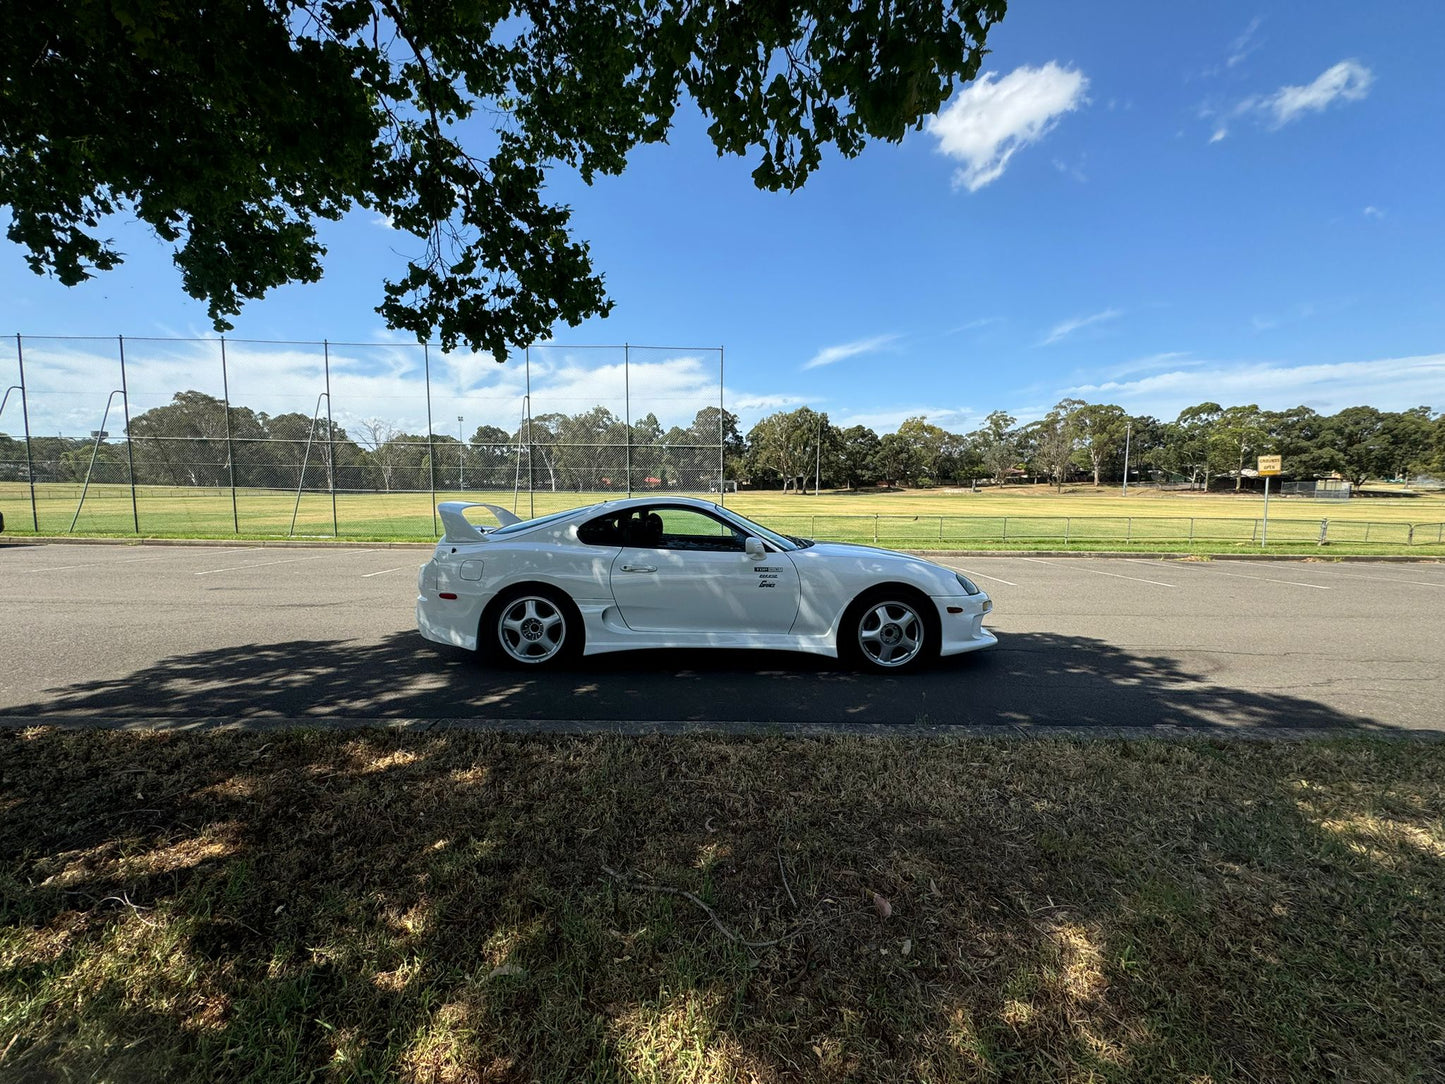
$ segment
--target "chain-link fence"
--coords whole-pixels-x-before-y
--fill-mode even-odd
[[[427,345],[398,343],[272,342],[220,339],[16,337],[0,344],[0,509],[10,523],[47,533],[326,535],[366,538],[419,537],[436,532],[435,502],[456,497],[502,504],[526,515],[606,497],[654,491],[722,497],[724,428],[722,348],[536,346],[504,366],[483,355],[446,353]]]

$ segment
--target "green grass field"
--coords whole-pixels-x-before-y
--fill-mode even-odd
[[[1125,499],[1116,488],[1072,487],[1060,494],[1045,486],[1004,489],[826,492],[819,496],[768,491],[728,494],[727,505],[780,531],[818,538],[871,542],[913,548],[1133,548],[1207,552],[1223,549],[1260,548],[1263,504],[1258,495],[1170,493],[1136,489]],[[37,486],[39,535],[67,535],[74,518],[76,535],[271,539],[292,536],[300,538],[333,537],[332,497],[325,493],[303,493],[298,509],[294,491],[238,490],[234,509],[227,489],[138,487],[134,511],[128,486],[92,485],[78,516],[79,484]],[[1331,552],[1445,552],[1445,495],[1396,495],[1337,502],[1291,497],[1271,500],[1270,550],[1318,549],[1321,520],[1327,519]],[[340,494],[335,497],[335,537],[357,540],[431,540],[437,535],[429,493]],[[438,499],[469,499],[501,504],[527,517],[618,495],[569,492],[514,493],[509,491],[438,492]],[[34,534],[28,488],[16,483],[0,483],[0,505],[9,535]]]

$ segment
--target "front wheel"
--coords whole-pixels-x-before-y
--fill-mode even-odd
[[[492,610],[489,621],[490,641],[506,662],[525,666],[545,666],[571,654],[582,640],[580,617],[572,606],[549,592],[530,590],[513,594]]]
[[[868,669],[880,672],[896,673],[921,666],[937,649],[932,630],[920,604],[910,598],[898,596],[874,596],[855,608],[841,635],[848,638],[848,655]]]

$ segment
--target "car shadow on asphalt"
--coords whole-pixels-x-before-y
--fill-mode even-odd
[[[32,701],[0,706],[0,718],[110,721],[132,719],[198,720],[509,720],[553,730],[558,723],[741,723],[786,731],[790,723],[841,729],[863,724],[1108,727],[1205,726],[1404,732],[1402,727],[1280,690],[1225,685],[1176,658],[1132,652],[1093,638],[1042,633],[1008,633],[995,649],[940,661],[919,673],[895,676],[856,672],[831,659],[790,653],[666,650],[595,656],[544,672],[490,667],[464,651],[431,644],[412,632],[399,632],[376,642],[306,640],[204,650],[165,659],[123,677],[56,685]]]

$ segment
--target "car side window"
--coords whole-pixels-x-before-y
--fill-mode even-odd
[[[740,553],[744,551],[745,536],[734,526],[697,510],[665,507],[654,510],[662,522],[662,531],[658,546],[665,549]]]
[[[609,547],[619,547],[623,545],[623,533],[618,513],[589,520],[577,528],[578,539],[585,544],[589,545]]]

